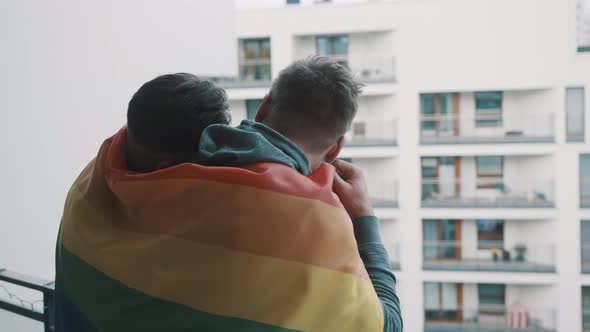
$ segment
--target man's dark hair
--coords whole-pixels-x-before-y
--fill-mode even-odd
[[[184,73],[179,73],[160,76],[146,83],[137,91],[129,102],[127,116],[128,134],[140,145],[153,152],[177,155],[183,155],[197,152],[201,133],[206,127],[212,124],[229,124],[231,119],[228,108],[227,96],[224,90],[216,86],[210,81],[200,79],[192,74]]]
[[[340,64],[334,59],[327,57],[313,56],[296,62],[280,72],[279,76],[274,82],[270,92],[271,112],[267,124],[287,137],[309,142],[310,146],[320,147],[345,134],[357,112],[357,98],[361,91],[362,85],[354,80],[348,68]]]

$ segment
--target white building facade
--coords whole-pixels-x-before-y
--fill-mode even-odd
[[[252,116],[280,70],[295,60],[316,54],[332,56],[349,67],[366,86],[359,102],[359,113],[347,137],[347,144],[341,156],[364,168],[398,282],[407,332],[472,331],[511,331],[515,328],[537,331],[572,332],[590,330],[590,276],[590,238],[590,115],[587,102],[590,98],[590,52],[579,44],[584,0],[402,0],[392,1],[364,0],[318,1],[276,0],[244,1],[238,1],[237,21],[239,77],[220,80],[230,96],[234,124]]]

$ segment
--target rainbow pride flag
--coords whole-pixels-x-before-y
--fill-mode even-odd
[[[382,308],[359,255],[350,219],[331,189],[334,175],[333,166],[323,166],[307,177],[286,166],[268,163],[254,164],[244,168],[206,167],[188,163],[150,173],[140,174],[127,171],[125,159],[126,128],[103,143],[97,156],[84,170],[71,188],[66,201],[57,250],[57,280],[62,296],[98,331],[297,331],[380,332],[384,329]]]

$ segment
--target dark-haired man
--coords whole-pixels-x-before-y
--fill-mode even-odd
[[[195,328],[199,325],[183,318],[183,306],[168,303],[139,290],[133,280],[121,276],[136,273],[157,285],[158,275],[170,271],[169,262],[180,257],[166,257],[166,262],[158,265],[153,257],[165,250],[154,250],[149,241],[136,240],[143,234],[153,233],[154,225],[149,225],[149,217],[162,215],[157,224],[164,227],[175,217],[173,213],[166,213],[171,205],[178,207],[173,199],[168,206],[161,202],[172,197],[168,182],[162,183],[162,176],[182,176],[195,170],[189,162],[194,159],[202,131],[211,124],[228,124],[230,120],[226,93],[211,82],[186,73],[160,76],[144,84],[134,95],[128,105],[127,126],[103,143],[96,157],[85,169],[71,188],[66,202],[56,249],[55,326],[58,332],[120,331],[182,331]],[[138,256],[125,258],[125,254],[147,255],[152,262],[138,267]],[[155,211],[145,217],[140,214],[147,211]],[[145,190],[137,189],[141,184]],[[114,267],[106,262],[118,264]],[[182,261],[182,265],[193,264]]]
[[[236,128],[220,125],[209,126],[202,135],[198,161],[204,165],[219,166],[247,167],[254,164],[282,165],[297,171],[282,179],[281,188],[288,187],[305,177],[316,178],[321,174],[330,174],[328,164],[333,164],[338,174],[327,181],[337,195],[352,219],[358,249],[381,305],[383,321],[382,330],[388,332],[402,332],[402,322],[398,298],[395,289],[395,278],[390,268],[388,256],[380,238],[378,221],[373,212],[362,173],[357,167],[336,159],[344,145],[344,136],[357,112],[357,98],[361,87],[353,78],[347,68],[326,57],[312,57],[296,62],[282,71],[271,87],[269,95],[264,98],[256,116],[256,122],[244,121]],[[261,197],[254,209],[269,209],[274,202]],[[303,237],[298,238],[294,235],[290,242],[314,243]],[[363,315],[360,310],[349,314]],[[300,211],[303,220],[307,212]],[[290,243],[285,242],[284,247],[289,249]],[[244,210],[235,210],[238,215]],[[339,260],[335,255],[332,260]],[[302,221],[301,228],[306,226]],[[341,252],[346,255],[344,248]]]
[[[228,109],[227,97],[224,90],[216,86],[210,81],[200,79],[191,74],[185,73],[172,74],[160,76],[144,84],[134,95],[128,104],[127,123],[127,162],[129,169],[139,172],[147,172],[168,167],[193,160],[196,155],[195,147],[199,145],[201,134],[205,128],[212,124],[229,124],[231,119]]]

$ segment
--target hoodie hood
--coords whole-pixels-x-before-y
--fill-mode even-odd
[[[244,120],[237,128],[225,125],[212,125],[206,128],[201,136],[198,159],[199,164],[207,166],[225,166],[238,167],[250,164],[264,162],[272,162],[282,164],[295,169],[302,174],[308,176],[311,172],[310,163],[304,152],[294,143],[284,136],[267,126],[261,123]]]

